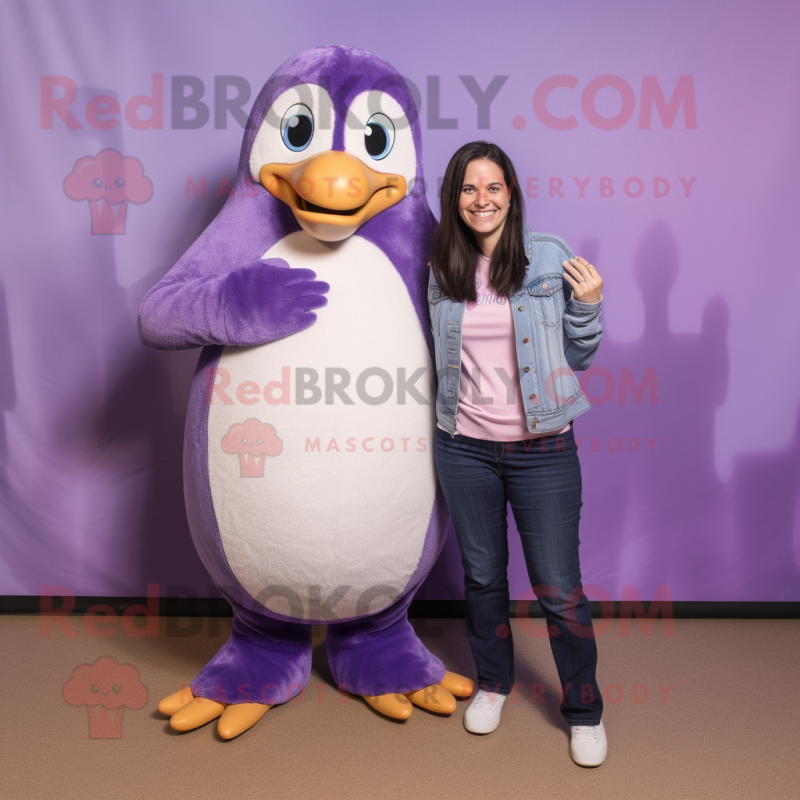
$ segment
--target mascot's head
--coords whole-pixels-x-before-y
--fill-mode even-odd
[[[254,103],[245,134],[237,179],[246,194],[245,181],[255,181],[287,207],[300,227],[319,240],[333,242],[349,237],[376,216],[402,202],[409,193],[424,197],[421,157],[420,126],[416,106],[404,78],[389,64],[371,53],[356,48],[334,45],[308,49],[284,63],[270,78]]]

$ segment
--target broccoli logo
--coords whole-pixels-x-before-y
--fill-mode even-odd
[[[119,664],[113,657],[100,657],[93,665],[83,664],[76,667],[71,678],[64,686],[62,692],[64,699],[72,706],[86,705],[89,719],[90,739],[100,739],[121,738],[121,726],[125,708],[140,709],[145,705],[148,699],[148,690],[139,680],[138,671],[130,664]]]
[[[227,433],[223,438],[221,444],[224,453],[239,455],[240,477],[264,477],[264,465],[266,456],[278,456],[282,451],[284,443],[277,437],[275,428],[267,423],[263,423],[252,417],[243,423],[231,425]]]
[[[153,189],[152,181],[144,175],[143,166],[139,160],[133,157],[124,157],[114,149],[103,149],[95,157],[85,156],[77,161],[72,172],[64,179],[64,191],[70,199],[78,201],[88,200],[92,222],[92,234],[124,234],[128,203],[143,204],[152,197]]]

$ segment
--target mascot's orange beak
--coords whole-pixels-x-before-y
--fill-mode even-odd
[[[406,181],[402,176],[376,172],[352,155],[338,151],[327,151],[300,162],[292,164],[265,164],[259,171],[260,184],[271,194],[289,205],[302,228],[317,239],[324,241],[340,241],[352,235],[362,224],[402,199],[406,192]]]

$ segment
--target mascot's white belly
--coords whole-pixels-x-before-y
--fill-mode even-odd
[[[432,451],[434,426],[431,362],[422,329],[405,285],[394,267],[379,248],[356,235],[336,244],[320,243],[301,230],[276,243],[263,257],[282,257],[294,268],[309,268],[330,285],[327,306],[318,310],[315,324],[301,332],[262,346],[225,348],[219,363],[216,385],[225,389],[214,393],[208,416],[208,456],[210,489],[224,551],[232,571],[246,591],[274,613],[307,620],[330,620],[365,615],[388,607],[405,588],[420,559],[434,501],[435,477]],[[260,458],[223,450],[222,442],[233,426],[253,418],[273,426],[283,446],[279,454]],[[319,400],[298,405],[297,368],[316,369]],[[355,402],[349,406],[336,394],[326,397],[326,369],[344,370],[350,381],[344,392]],[[273,405],[264,400],[264,385],[280,383],[289,367],[290,403]],[[398,400],[398,373],[404,369],[407,383],[420,367],[426,371],[413,385],[428,403],[420,403],[410,391]],[[391,396],[378,403],[390,384],[383,378],[362,373],[378,367],[391,377]],[[273,386],[271,396],[280,400],[282,390]],[[305,398],[314,401],[311,388]]]

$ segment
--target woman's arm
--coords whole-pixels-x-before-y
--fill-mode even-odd
[[[564,349],[568,364],[573,371],[582,371],[589,367],[599,346],[602,335],[601,310],[602,304],[602,279],[594,266],[581,257],[575,257],[561,263],[564,268],[564,278],[571,288],[565,308],[563,329],[564,333]]]
[[[577,300],[571,295],[567,302],[563,319],[563,329],[564,351],[568,365],[574,371],[582,371],[587,369],[591,364],[599,346],[602,335],[601,310],[602,302],[586,303]]]

